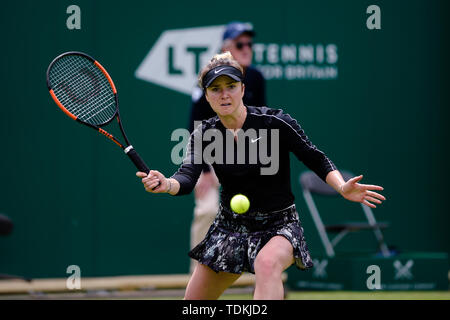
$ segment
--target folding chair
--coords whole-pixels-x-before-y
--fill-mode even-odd
[[[312,194],[327,196],[337,196],[340,194],[311,171],[305,171],[300,176],[300,183],[303,190],[303,195],[316,227],[328,257],[335,257],[335,246],[350,232],[362,230],[373,230],[381,252],[384,257],[388,257],[390,252],[385,242],[381,229],[388,227],[388,223],[377,223],[374,215],[370,207],[360,204],[368,222],[352,222],[330,225],[324,225],[313,199]],[[340,171],[345,181],[347,181],[355,175],[347,171]],[[335,233],[334,238],[330,241],[328,233]]]

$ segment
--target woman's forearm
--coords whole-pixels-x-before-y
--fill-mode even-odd
[[[340,194],[342,194],[342,187],[345,183],[345,181],[342,176],[340,172],[338,170],[335,170],[331,171],[327,174],[326,179],[327,184],[329,185]]]

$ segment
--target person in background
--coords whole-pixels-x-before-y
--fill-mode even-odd
[[[253,57],[252,42],[255,35],[252,25],[248,23],[236,22],[230,22],[225,28],[221,50],[223,52],[229,51],[233,57],[242,66],[244,77],[243,82],[246,88],[243,100],[245,105],[256,106],[258,107],[266,105],[266,89],[265,80],[261,72],[251,65]],[[219,205],[219,184],[213,169],[209,165],[204,165],[202,173],[195,188],[195,203],[193,220],[191,226],[190,239],[191,250],[203,239],[212,223],[218,211]],[[195,121],[199,121],[206,120],[216,115],[205,98],[204,90],[197,86],[192,93],[192,103],[189,124],[189,129],[192,134]],[[190,272],[194,270],[197,261],[191,259]]]

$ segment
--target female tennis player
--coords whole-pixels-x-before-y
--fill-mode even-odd
[[[199,262],[190,279],[185,292],[185,299],[217,299],[244,272],[254,273],[256,281],[254,299],[284,299],[282,272],[294,263],[300,269],[305,270],[313,266],[296,209],[290,183],[290,165],[289,156],[291,152],[308,167],[346,199],[374,207],[386,198],[373,190],[384,190],[381,186],[360,184],[361,176],[354,177],[346,182],[331,160],[310,142],[297,121],[280,109],[246,106],[242,99],[244,92],[242,69],[228,51],[213,57],[199,75],[199,83],[205,92],[207,100],[217,115],[205,121],[194,130],[188,143],[186,157],[176,173],[167,179],[160,171],[152,170],[147,174],[138,172],[146,191],[153,193],[166,193],[177,195],[189,194],[193,189],[202,170],[203,160],[213,166],[222,187],[220,208],[214,221],[203,241],[189,252],[189,256]],[[250,201],[250,208],[245,214],[235,214],[230,207],[230,198],[239,193],[246,195]],[[258,143],[259,150],[269,147],[273,161],[278,161],[278,166],[268,174],[261,170],[271,165],[262,157],[264,153],[251,154],[254,143]],[[207,132],[224,136],[220,145],[216,139],[202,139]],[[215,157],[201,157],[214,140]],[[259,136],[249,139],[238,133],[247,132],[259,132]],[[224,143],[231,132],[233,144]],[[244,150],[237,148],[239,143],[243,144]],[[246,161],[231,161],[239,158]]]

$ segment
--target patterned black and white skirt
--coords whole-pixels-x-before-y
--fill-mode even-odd
[[[266,213],[253,212],[240,215],[233,212],[221,204],[218,213],[205,238],[188,253],[190,257],[207,266],[216,272],[220,271],[239,274],[246,272],[254,273],[254,263],[258,253],[270,239],[277,235],[285,237],[293,246],[294,263],[301,270],[310,269],[313,265],[295,205],[282,210]]]

